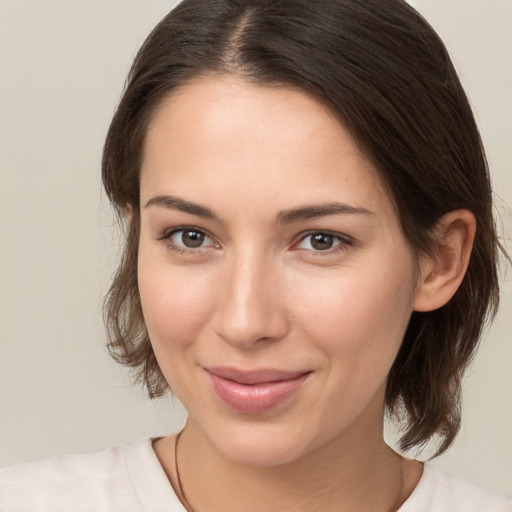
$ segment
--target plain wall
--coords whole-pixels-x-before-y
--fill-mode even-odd
[[[130,63],[143,38],[175,2],[159,0],[0,0],[0,466],[60,453],[91,451],[144,436],[162,434],[178,429],[184,421],[184,411],[176,400],[147,401],[141,389],[130,388],[127,373],[110,361],[105,350],[100,301],[107,288],[119,250],[118,236],[108,204],[102,195],[99,171],[102,143]],[[488,152],[504,235],[510,248],[512,205],[512,63],[512,4],[511,0],[414,0],[414,4],[444,37],[474,106]],[[464,428],[450,452],[438,459],[438,464],[512,498],[512,282],[508,271],[504,284],[501,310],[466,378],[464,401]]]

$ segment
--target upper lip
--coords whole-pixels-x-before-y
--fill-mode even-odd
[[[292,371],[266,368],[245,370],[228,367],[205,367],[204,369],[208,372],[218,377],[236,382],[240,384],[252,385],[266,383],[284,381],[294,379],[311,372],[307,371]]]

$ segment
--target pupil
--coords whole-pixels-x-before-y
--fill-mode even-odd
[[[326,250],[331,248],[333,244],[333,238],[331,235],[323,234],[317,234],[312,237],[312,239],[311,243],[314,248],[318,250]]]
[[[188,247],[192,248],[199,247],[203,243],[204,237],[204,233],[193,231],[184,231],[182,238],[183,244]]]

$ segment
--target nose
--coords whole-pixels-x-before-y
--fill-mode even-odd
[[[245,251],[245,255],[233,256],[232,260],[226,263],[225,282],[219,283],[221,292],[219,296],[215,318],[215,331],[224,341],[240,349],[249,349],[261,346],[265,342],[276,341],[283,338],[289,330],[289,324],[288,317],[282,295],[281,278],[279,270],[273,267],[265,256]]]

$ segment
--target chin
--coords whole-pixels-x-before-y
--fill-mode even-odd
[[[213,447],[227,459],[238,464],[257,467],[264,467],[281,466],[298,460],[312,449],[309,434],[289,424],[288,428],[278,422],[266,423],[259,423],[255,421],[251,421],[241,425],[224,426],[218,429],[207,429],[205,433]]]
[[[265,441],[259,442],[241,439],[231,443],[225,447],[219,447],[223,452],[225,457],[238,464],[247,466],[260,467],[273,467],[285,465],[294,462],[300,458],[302,450],[296,445]]]

